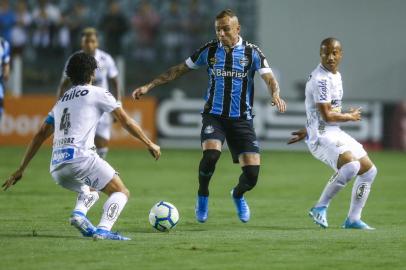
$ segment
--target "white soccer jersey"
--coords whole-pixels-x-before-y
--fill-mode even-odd
[[[57,102],[48,116],[46,122],[54,124],[53,152],[50,168],[51,172],[61,164],[65,162],[73,162],[82,157],[86,157],[94,153],[94,141],[96,126],[103,113],[112,111],[121,106],[108,90],[98,87],[90,85],[82,85],[80,86],[75,86],[66,91],[62,97]]]
[[[307,118],[307,132],[308,136],[307,143],[315,143],[318,137],[328,129],[337,128],[338,124],[335,122],[330,122],[328,123],[324,121],[317,107],[317,103],[331,103],[333,111],[341,112],[341,107],[343,91],[341,75],[338,71],[335,75],[320,64],[313,71],[309,77],[306,85],[305,96],[306,94],[305,102]]]
[[[108,79],[115,78],[118,74],[118,70],[115,63],[113,59],[108,53],[103,51],[99,49],[96,49],[94,57],[96,59],[97,63],[97,68],[95,71],[95,78],[92,84],[103,88],[108,89]],[[64,72],[62,77],[67,78],[66,72],[66,68],[68,63],[70,59],[70,56],[67,62],[66,61]],[[84,51],[80,51],[78,52],[82,52]]]

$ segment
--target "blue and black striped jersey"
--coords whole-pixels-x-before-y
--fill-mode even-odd
[[[239,42],[227,52],[219,40],[212,40],[199,49],[190,57],[186,60],[186,64],[189,68],[196,69],[202,66],[207,66],[207,70],[209,78],[207,93],[205,98],[206,102],[202,112],[217,115],[226,118],[231,118],[252,119],[252,111],[254,92],[254,76],[256,70],[261,74],[272,72],[265,57],[259,48],[255,45],[246,41],[239,37]]]

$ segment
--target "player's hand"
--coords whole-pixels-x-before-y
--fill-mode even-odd
[[[362,108],[361,107],[354,109],[355,108],[350,108],[349,113],[352,117],[352,121],[360,121],[361,119],[361,110]]]
[[[279,111],[279,112],[284,113],[286,110],[286,104],[284,100],[279,97],[279,95],[274,95],[272,98],[271,105],[274,106],[276,105]]]
[[[135,99],[140,99],[141,97],[142,96],[146,94],[151,88],[148,84],[146,85],[145,85],[135,89],[132,93],[132,97]]]
[[[291,133],[292,137],[290,139],[287,143],[288,144],[292,144],[298,142],[302,140],[306,137],[307,133],[306,129],[300,129],[302,130],[295,131]]]
[[[4,191],[5,191],[13,185],[14,185],[21,179],[23,175],[23,171],[19,169],[15,172],[3,183],[2,187]]]
[[[148,147],[148,149],[151,154],[155,159],[156,160],[158,160],[160,158],[161,154],[160,146],[157,145],[153,143]]]

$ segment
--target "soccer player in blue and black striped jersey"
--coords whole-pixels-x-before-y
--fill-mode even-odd
[[[136,100],[153,88],[171,81],[192,70],[203,66],[207,67],[209,81],[202,116],[201,143],[203,154],[199,167],[199,187],[195,211],[197,220],[204,223],[208,217],[209,182],[214,172],[216,164],[220,156],[223,144],[226,139],[235,163],[240,163],[242,170],[239,182],[231,192],[232,197],[236,207],[239,219],[243,222],[248,222],[250,218],[250,211],[243,194],[253,188],[257,182],[260,165],[259,146],[253,126],[253,116],[252,112],[254,92],[254,76],[257,70],[265,82],[272,96],[272,104],[277,106],[278,110],[283,113],[286,109],[286,103],[279,97],[280,90],[264,55],[257,46],[242,39],[240,35],[240,27],[237,16],[231,10],[227,9],[220,12],[216,17],[215,23],[216,39],[209,42],[199,49],[184,62],[173,67],[147,84],[134,90],[132,95]]]
[[[0,37],[0,123],[2,117],[3,111],[3,107],[5,87],[4,83],[8,80],[10,71],[10,46],[8,42],[4,39]]]

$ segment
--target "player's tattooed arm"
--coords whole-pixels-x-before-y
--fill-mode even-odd
[[[180,63],[180,64],[173,66],[150,82],[138,88],[133,91],[132,95],[134,99],[138,99],[143,95],[153,88],[160,85],[165,84],[183,75],[191,70],[184,62]]]
[[[280,98],[280,90],[279,85],[277,81],[274,77],[272,73],[265,73],[261,75],[261,76],[267,86],[272,98],[271,104],[274,106],[276,105],[280,113],[281,112],[285,112],[286,110],[286,104],[284,100]]]
[[[54,130],[54,126],[47,123],[43,123],[40,129],[33,138],[28,147],[26,151],[19,167],[3,184],[2,187],[4,191],[16,183],[22,178],[24,171],[43,143],[43,142],[53,134]]]

